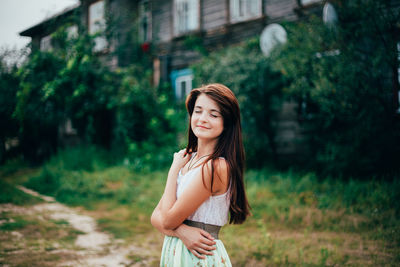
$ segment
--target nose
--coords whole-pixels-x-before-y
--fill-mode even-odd
[[[207,121],[207,116],[206,112],[202,112],[199,119],[201,121]]]

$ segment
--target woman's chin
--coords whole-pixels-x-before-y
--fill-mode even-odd
[[[199,139],[208,139],[208,137],[203,134],[196,134],[195,132],[195,136]]]
[[[195,134],[198,140],[209,141],[214,140],[219,138],[217,136],[213,136],[201,134],[199,135]]]

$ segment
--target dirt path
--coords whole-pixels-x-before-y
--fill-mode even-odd
[[[68,251],[69,254],[74,254],[71,261],[57,263],[57,266],[108,266],[112,267],[117,266],[148,266],[151,264],[145,261],[136,262],[132,259],[132,255],[144,253],[143,249],[131,244],[127,244],[122,240],[117,240],[107,233],[102,232],[98,230],[96,221],[92,217],[82,214],[77,209],[68,207],[56,201],[54,198],[42,195],[25,187],[17,186],[17,188],[28,194],[42,199],[45,203],[35,205],[28,208],[9,204],[1,205],[0,212],[12,212],[24,215],[34,215],[42,219],[50,219],[56,221],[66,221],[73,228],[80,233],[74,242],[77,249]],[[14,231],[16,236],[18,232]]]

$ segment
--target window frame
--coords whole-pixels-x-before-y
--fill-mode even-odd
[[[186,97],[190,92],[193,88],[193,83],[194,75],[193,71],[189,68],[184,68],[180,69],[172,70],[170,74],[171,83],[172,85],[174,94],[176,101],[181,101],[186,99]],[[184,95],[182,95],[182,88],[181,86],[182,82],[186,82],[187,86],[188,85],[185,89]]]
[[[183,75],[176,78],[175,83],[175,96],[177,100],[185,100],[187,95],[188,95],[193,88],[193,74],[189,74],[187,75]],[[190,85],[191,86],[187,86],[185,89],[184,95],[182,95],[182,90],[181,86],[182,82],[186,82],[185,83]]]
[[[67,39],[69,40],[77,38],[79,35],[79,30],[78,25],[74,24],[67,26],[65,30],[67,34]]]
[[[106,24],[105,11],[106,5],[105,0],[99,0],[89,3],[87,17],[88,15],[88,31],[89,35],[95,36],[94,39],[94,43],[95,43],[93,48],[94,52],[101,52],[107,49],[108,43],[106,37],[102,34],[105,32],[106,28]],[[91,10],[96,5],[100,3],[102,3],[103,7],[102,6],[103,11],[100,18],[95,18],[97,19],[92,20],[92,16],[93,14]],[[96,25],[95,27],[96,23],[98,23],[97,26]]]
[[[308,6],[324,2],[321,0],[299,0],[301,6]]]
[[[52,46],[52,37],[50,33],[49,35],[43,36],[40,40],[40,46],[39,44],[40,51],[44,51],[46,52],[51,51],[53,47]]]
[[[235,23],[252,20],[263,17],[263,6],[262,0],[229,0],[229,22],[231,23]],[[248,9],[249,5],[248,7],[249,1],[250,3],[253,1],[257,1],[256,6],[257,4],[256,10],[259,11],[255,14],[252,14]],[[240,10],[235,10],[235,8],[240,8],[240,4],[241,2],[245,4],[246,10],[245,9],[245,14],[241,16],[237,16],[236,14],[241,13]],[[251,11],[251,6],[250,9]]]
[[[172,11],[173,17],[172,15],[173,21],[172,25],[173,27],[173,36],[176,37],[188,34],[189,33],[197,31],[201,29],[201,16],[200,12],[201,8],[200,9],[201,1],[199,0],[173,0],[173,7],[172,5],[173,13]],[[195,21],[195,26],[192,28],[190,28],[190,18],[188,18],[187,22],[188,26],[184,28],[186,29],[178,29],[179,17],[178,15],[177,4],[181,2],[186,2],[188,5],[188,17],[190,14],[190,7],[193,6],[196,10],[192,11],[193,14],[196,14],[197,18],[194,18],[193,21]],[[195,3],[190,4],[191,1],[194,1]]]
[[[138,4],[138,8],[139,14],[138,19],[139,17],[139,40],[143,43],[151,42],[152,38],[152,20],[151,5],[151,1],[147,0],[140,0]],[[146,19],[147,23],[147,25],[146,34],[142,24],[143,19]],[[148,6],[148,10],[145,10],[145,6],[146,2]]]

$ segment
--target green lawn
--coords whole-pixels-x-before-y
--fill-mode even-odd
[[[266,170],[248,170],[246,174],[247,191],[252,210],[252,216],[242,225],[228,225],[223,228],[221,235],[234,266],[343,266],[395,266],[400,264],[400,203],[400,182],[342,180],[329,178],[319,180],[313,173],[303,174]],[[6,189],[11,195],[18,194],[9,187],[19,183],[45,194],[53,196],[59,201],[72,206],[82,206],[97,220],[101,230],[111,233],[116,237],[146,249],[150,253],[145,257],[152,257],[155,266],[161,253],[162,237],[150,224],[150,216],[161,195],[168,170],[148,172],[134,171],[127,166],[106,164],[100,159],[94,157],[78,167],[65,161],[72,161],[74,157],[69,155],[67,160],[63,155],[51,160],[41,168],[30,173],[28,167],[19,177],[13,170],[2,176],[2,183],[7,183]],[[31,200],[24,202],[17,199],[16,205],[27,205]],[[140,261],[140,255],[131,255],[135,260]],[[22,222],[18,227],[23,228],[28,226]],[[3,234],[11,230],[3,229]]]

